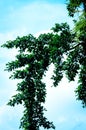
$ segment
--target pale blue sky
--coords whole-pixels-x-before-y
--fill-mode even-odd
[[[66,9],[65,2],[65,0],[14,0],[0,0],[0,45],[8,40],[13,39],[14,39],[18,36],[28,35],[30,33],[34,34],[32,35],[37,35],[44,32],[48,32],[52,27],[55,23],[68,22],[71,26],[72,28],[72,19],[68,17],[68,13]],[[48,119],[54,122],[56,127],[56,130],[86,130],[86,118],[85,113],[86,115],[86,109],[83,109],[81,103],[77,101],[76,100],[74,90],[77,84],[76,82],[68,83],[67,79],[65,77],[63,80],[59,85],[57,88],[51,88],[52,82],[49,78],[51,77],[49,77],[52,73],[53,67],[51,66],[47,76],[48,78],[44,79],[47,85],[47,96],[46,103],[45,105],[48,111],[46,113]],[[16,86],[16,85],[18,81],[10,80],[9,81],[9,77],[10,73],[6,72],[4,72],[5,64],[9,61],[13,60],[15,55],[16,55],[16,50],[9,50],[0,48],[0,53],[1,51],[0,58],[0,81],[1,79],[0,86],[0,130],[19,130],[19,123],[20,119],[22,116],[22,106],[17,106],[13,108],[6,105],[11,96],[15,94]]]

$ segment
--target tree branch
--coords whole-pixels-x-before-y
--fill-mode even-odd
[[[72,50],[79,46],[80,45],[82,44],[80,43],[78,43],[78,44],[70,48],[70,50]]]

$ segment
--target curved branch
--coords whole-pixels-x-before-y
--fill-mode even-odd
[[[80,45],[82,44],[80,43],[78,43],[78,44],[70,48],[70,50],[72,50],[79,46]]]

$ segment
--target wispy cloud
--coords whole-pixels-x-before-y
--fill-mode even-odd
[[[67,13],[66,6],[63,5],[65,4],[54,4],[52,5],[51,3],[41,2],[32,2],[34,3],[30,3],[26,5],[16,9],[15,8],[8,13],[9,14],[4,17],[4,21],[3,24],[1,23],[3,26],[0,27],[3,29],[4,29],[4,31],[12,30],[16,28],[17,29],[21,30],[21,28],[25,28],[26,29],[28,33],[36,33],[42,30],[49,29],[57,22],[70,22],[72,23],[70,18],[67,17]]]
[[[5,130],[5,129],[12,130],[16,130],[14,129],[19,130],[19,118],[20,120],[22,116],[22,112],[23,108],[19,106],[18,106],[14,108],[8,107],[10,106],[2,105],[4,106],[0,106],[0,129]]]

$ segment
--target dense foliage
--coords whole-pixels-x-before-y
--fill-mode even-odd
[[[52,33],[42,34],[37,38],[30,34],[28,36],[18,37],[13,41],[9,41],[1,47],[5,47],[9,49],[14,48],[18,49],[18,55],[16,55],[16,57],[15,61],[14,61],[7,63],[6,68],[7,71],[12,71],[13,73],[10,77],[10,78],[15,79],[22,79],[22,81],[21,82],[17,84],[17,89],[18,93],[12,97],[13,98],[9,101],[8,105],[14,106],[16,104],[23,104],[23,105],[25,109],[23,113],[24,114],[21,120],[21,125],[19,126],[25,130],[38,130],[42,126],[47,129],[51,128],[55,129],[55,127],[51,121],[50,123],[44,115],[44,111],[46,110],[43,105],[44,102],[45,104],[46,94],[46,84],[42,82],[43,77],[48,69],[49,65],[53,63],[55,67],[54,69],[54,73],[52,76],[53,81],[53,85],[56,87],[63,77],[64,73],[66,74],[70,82],[75,80],[75,76],[78,75],[79,77],[79,82],[76,91],[77,99],[81,100],[83,104],[83,106],[86,106],[86,15],[85,6],[86,4],[84,0],[69,0],[67,4],[67,6],[70,16],[74,16],[76,8],[78,8],[82,3],[84,8],[84,10],[81,14],[79,19],[78,20],[75,24],[74,30],[70,30],[70,28],[68,24],[67,23],[55,24],[55,27],[52,28]]]
[[[67,9],[69,13],[69,15],[73,17],[77,12],[85,12],[86,14],[86,0],[67,0]]]
[[[77,86],[76,93],[77,99],[82,101],[83,105],[84,108],[86,105],[86,1],[84,0],[68,0],[68,3],[67,8],[69,12],[69,13],[70,16],[74,16],[77,12],[81,14],[80,15],[77,22],[76,21],[74,31],[76,35],[75,36],[75,46],[74,51],[72,51],[68,57],[67,64],[68,66],[70,63],[73,67],[72,68],[74,68],[75,65],[76,67],[76,73],[78,73],[79,77],[78,84],[79,82],[78,88]],[[73,69],[71,71],[73,75],[74,74]],[[78,46],[77,44],[78,42]]]

